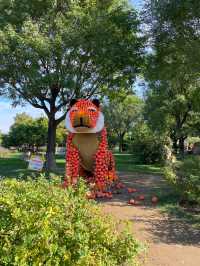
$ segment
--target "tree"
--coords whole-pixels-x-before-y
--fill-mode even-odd
[[[8,134],[3,136],[3,145],[6,147],[14,146],[22,148],[26,150],[34,150],[35,146],[38,150],[38,147],[46,145],[48,123],[47,119],[42,117],[40,118],[34,119],[30,116],[25,113],[21,113],[23,114],[17,114],[15,118],[14,124],[12,125]]]
[[[200,38],[199,28],[200,24],[199,18],[200,6],[200,1],[183,0],[185,1],[175,0],[147,0],[146,5],[144,9],[143,16],[144,21],[148,24],[148,27],[150,35],[150,42],[153,47],[156,51],[160,58],[164,62],[169,62],[169,54],[170,56],[170,60],[177,66],[184,64],[184,67],[188,74],[193,75],[199,76],[200,64],[199,60],[195,60],[200,57],[200,48],[199,44]],[[177,52],[179,55],[177,58]]]
[[[56,132],[56,144],[59,146],[65,146],[66,141],[66,137],[67,133],[66,135],[67,131],[66,133],[65,123],[61,122],[63,123],[59,124],[59,125]]]
[[[196,122],[196,119],[200,119],[199,113],[195,111],[194,94],[197,88],[188,86],[186,83],[186,87],[179,87],[177,88],[168,82],[161,82],[156,86],[156,81],[151,84],[148,90],[145,108],[146,117],[152,129],[156,132],[161,134],[170,136],[173,142],[173,147],[175,152],[179,151],[182,155],[184,152],[184,142],[188,135],[194,132],[194,126]]]
[[[48,134],[46,164],[48,170],[55,168],[56,127],[65,119],[67,106],[72,98],[89,98],[94,95],[114,93],[123,88],[131,88],[136,76],[141,69],[143,49],[143,39],[139,33],[139,23],[136,12],[124,1],[111,0],[107,1],[93,0],[74,1],[68,0],[49,0],[42,1],[16,0],[10,1],[2,0],[0,7],[1,14],[0,25],[0,72],[1,92],[5,94],[12,99],[14,104],[19,104],[25,101],[37,108],[43,109],[48,118]]]
[[[148,125],[145,120],[141,120],[136,124],[132,130],[131,135],[131,151],[134,155],[135,159],[138,163],[147,164],[152,164],[156,163],[163,164],[166,160],[167,156],[167,152],[166,147],[167,145],[169,148],[169,143],[166,137],[160,134],[156,134],[156,132],[151,130],[151,129]]]
[[[199,81],[197,68],[190,62],[191,58],[187,54],[187,50],[196,37],[195,36],[197,33],[195,29],[192,32],[192,21],[187,16],[187,12],[190,13],[191,1],[157,1],[149,0],[147,6],[147,10],[145,13],[145,21],[148,22],[149,34],[149,40],[153,53],[148,56],[146,73],[145,74],[148,85],[146,112],[149,121],[154,130],[164,132],[170,136],[173,141],[174,151],[179,150],[183,155],[184,151],[184,141],[191,132],[194,126],[194,122],[198,119],[200,119],[198,102],[200,98]],[[188,37],[191,41],[187,42]],[[176,15],[180,12],[180,16]]]
[[[31,123],[33,122],[33,118],[31,116],[24,112],[17,114],[16,115],[14,119],[14,125],[25,124]]]
[[[142,115],[143,102],[141,99],[134,95],[130,95],[123,99],[115,99],[107,103],[104,107],[104,111],[106,122],[107,128],[108,126],[108,130],[111,134],[113,133],[117,135],[119,146],[119,152],[123,151],[124,140],[125,134],[129,132],[134,125],[138,122]]]
[[[48,130],[48,120],[46,117],[42,117],[34,119],[30,116],[25,113],[20,113],[22,114],[17,114],[14,120],[14,124],[11,127],[8,133],[9,134],[3,135],[3,146],[8,147],[14,146],[23,148],[25,149],[34,150],[35,146],[38,151],[38,148],[42,146],[46,146]],[[59,145],[63,145],[65,144],[66,136],[66,130],[63,122],[58,127],[56,133],[56,143]]]

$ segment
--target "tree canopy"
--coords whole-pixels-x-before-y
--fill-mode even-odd
[[[104,106],[104,111],[106,123],[107,128],[110,135],[116,134],[119,145],[119,151],[121,152],[123,149],[123,145],[125,134],[127,134],[142,117],[143,113],[143,106],[144,104],[142,100],[135,95],[130,95],[125,98],[126,99],[122,99],[116,98],[116,99],[106,103]]]
[[[54,156],[55,150],[55,132],[58,125],[66,116],[66,106],[72,98],[89,98],[93,95],[106,94],[112,94],[123,88],[131,88],[137,75],[141,70],[143,59],[143,39],[140,34],[139,22],[136,11],[128,5],[127,1],[113,0],[105,1],[95,0],[79,1],[65,0],[59,1],[49,0],[41,1],[17,0],[11,1],[1,0],[0,7],[1,16],[0,23],[0,77],[1,87],[0,91],[12,99],[14,104],[28,102],[37,108],[43,109],[49,119],[48,128],[47,168],[55,168]]]
[[[195,46],[197,34],[195,14],[189,14],[193,12],[194,4],[190,1],[176,1],[172,0],[168,1],[160,1],[149,0],[144,13],[144,20],[148,25],[149,41],[149,45],[151,45],[152,51],[147,57],[147,66],[145,76],[148,83],[147,101],[146,110],[146,115],[154,130],[167,133],[173,140],[175,150],[179,149],[183,154],[184,150],[184,141],[192,131],[197,119],[199,119],[199,101],[200,97],[199,82],[199,71],[197,65],[191,55],[189,57],[188,49]]]
[[[174,75],[179,72],[179,67],[184,68],[188,75],[198,75],[200,68],[199,60],[195,60],[200,56],[200,45],[199,47],[200,35],[199,29],[200,23],[199,19],[200,5],[200,1],[183,0],[185,1],[177,0],[147,0],[145,8],[144,7],[143,17],[148,26],[147,28],[151,30],[151,44],[152,44],[163,63],[174,62],[176,71]]]
[[[48,119],[44,117],[42,117],[34,119],[30,116],[25,113],[20,113],[22,114],[17,114],[14,120],[14,122],[9,131],[8,134],[4,134],[2,140],[2,145],[6,147],[10,147],[12,146],[20,148],[26,150],[32,150],[32,152],[35,148],[37,149],[42,146],[46,146],[47,142],[48,124]],[[56,143],[59,145],[64,145],[66,136],[66,131],[62,122],[58,127],[57,129],[56,136]]]

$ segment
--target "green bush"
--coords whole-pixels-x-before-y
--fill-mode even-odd
[[[165,146],[165,142],[164,139],[159,136],[155,135],[147,125],[143,123],[143,124],[138,125],[134,130],[133,134],[132,147],[132,151],[134,155],[135,155],[139,163],[140,162],[146,164],[163,163],[166,161],[167,153]]]
[[[187,157],[182,161],[177,162],[167,167],[166,167],[164,172],[167,179],[177,190],[183,200],[187,200],[189,202],[200,204],[200,156],[191,156]]]
[[[200,137],[188,137],[187,141],[189,145],[190,144],[193,144],[197,142],[200,142]]]
[[[23,181],[5,179],[0,181],[0,265],[18,265],[22,266],[29,265],[37,266],[42,265],[69,265],[73,266],[80,265],[84,266],[91,265],[108,265],[112,266],[117,265],[121,265],[127,261],[132,261],[131,265],[135,265],[135,258],[139,249],[139,244],[127,230],[121,227],[109,217],[101,213],[101,211],[94,202],[88,201],[85,197],[86,190],[82,181],[75,190],[71,188],[65,190],[60,187],[57,182],[49,182],[43,179]]]

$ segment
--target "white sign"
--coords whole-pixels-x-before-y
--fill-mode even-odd
[[[30,170],[41,171],[43,168],[44,164],[44,160],[39,156],[32,156],[30,160],[29,161],[28,169]]]

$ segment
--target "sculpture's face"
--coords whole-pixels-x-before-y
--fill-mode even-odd
[[[66,118],[66,128],[72,133],[95,133],[99,132],[103,129],[104,125],[104,117],[101,111],[100,112],[99,102],[96,100],[93,101],[81,99],[82,100],[74,101],[71,105],[71,107],[68,112]]]

